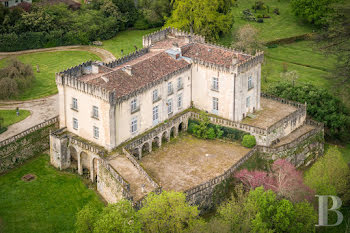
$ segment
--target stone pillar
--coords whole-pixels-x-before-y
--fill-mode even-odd
[[[150,154],[152,151],[152,139],[148,142],[149,147],[148,150]]]
[[[175,127],[174,134],[174,138],[176,138],[177,137],[179,132],[178,131],[178,127]]]
[[[159,149],[161,147],[162,143],[162,134],[158,135],[158,142],[157,142]]]
[[[171,132],[170,131],[166,133],[166,138],[167,142],[170,142],[170,136]]]
[[[137,148],[138,152],[138,159],[141,160],[142,158],[142,147],[138,147],[140,148]]]
[[[82,151],[81,150],[77,150],[78,165],[78,174],[81,175],[83,174],[83,171],[81,161],[81,153]]]

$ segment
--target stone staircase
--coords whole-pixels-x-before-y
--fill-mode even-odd
[[[122,155],[118,155],[109,160],[109,164],[130,184],[130,192],[133,197],[134,202],[137,202],[149,193],[155,190],[154,186],[151,183],[134,165],[123,153]]]
[[[273,143],[272,147],[275,148],[276,148],[289,143],[295,140],[301,136],[305,134],[314,129],[315,129],[315,126],[307,124],[304,123],[304,124],[297,128],[292,132],[288,135],[284,137]]]

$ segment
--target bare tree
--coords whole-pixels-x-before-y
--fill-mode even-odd
[[[258,30],[249,24],[247,24],[238,29],[237,34],[236,32],[234,36],[235,38],[235,42],[231,45],[235,48],[242,51],[247,52],[245,53],[255,54],[256,50],[262,49],[263,47],[262,43],[261,42],[258,38]]]

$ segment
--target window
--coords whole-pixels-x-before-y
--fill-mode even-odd
[[[8,7],[9,5],[8,1],[5,2],[5,7]]]
[[[153,124],[157,124],[159,120],[159,106],[155,106],[154,108],[153,106]]]
[[[218,79],[219,78],[213,77],[212,90],[218,91],[219,89],[219,84]]]
[[[177,89],[180,90],[183,88],[182,78],[180,78],[182,77],[178,78],[177,83]]]
[[[213,100],[213,111],[214,113],[218,113],[218,98],[214,97],[213,97],[212,102]]]
[[[168,114],[171,114],[173,112],[172,99],[169,99],[167,103],[168,107]]]
[[[173,87],[172,82],[169,82],[168,85],[168,95],[174,94],[173,93]]]
[[[137,112],[139,109],[137,105],[137,99],[136,98],[132,100],[131,103],[131,113]]]
[[[134,133],[137,131],[137,118],[133,118],[131,124],[131,132]]]
[[[155,89],[152,94],[153,103],[154,102],[155,102],[159,100],[160,98],[160,96],[158,94],[158,89]]]
[[[249,76],[248,79],[248,90],[252,89],[253,88],[252,77],[253,76]]]
[[[99,117],[98,107],[97,106],[93,106],[93,108],[92,117],[98,119]]]
[[[78,106],[77,99],[76,98],[72,98],[72,104],[71,108],[75,110],[78,110]]]
[[[178,95],[177,101],[177,105],[178,109],[181,109],[182,107],[182,95]]]
[[[78,128],[78,120],[75,118],[73,118],[73,129],[77,130]]]
[[[93,137],[97,139],[99,138],[99,128],[95,126],[93,126]]]
[[[250,107],[250,96],[246,98],[246,107]]]

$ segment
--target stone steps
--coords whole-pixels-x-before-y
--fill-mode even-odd
[[[314,129],[316,127],[311,125],[305,124],[303,124],[303,125],[299,127],[292,132],[288,135],[280,139],[278,143],[275,144],[271,147],[275,148],[289,143],[295,140],[301,136]]]
[[[127,181],[130,185],[130,192],[133,197],[135,202],[140,200],[141,199],[146,195],[154,190],[154,188],[150,182],[148,181],[144,175],[140,173],[140,172],[125,155],[119,155],[109,161],[109,164]]]

